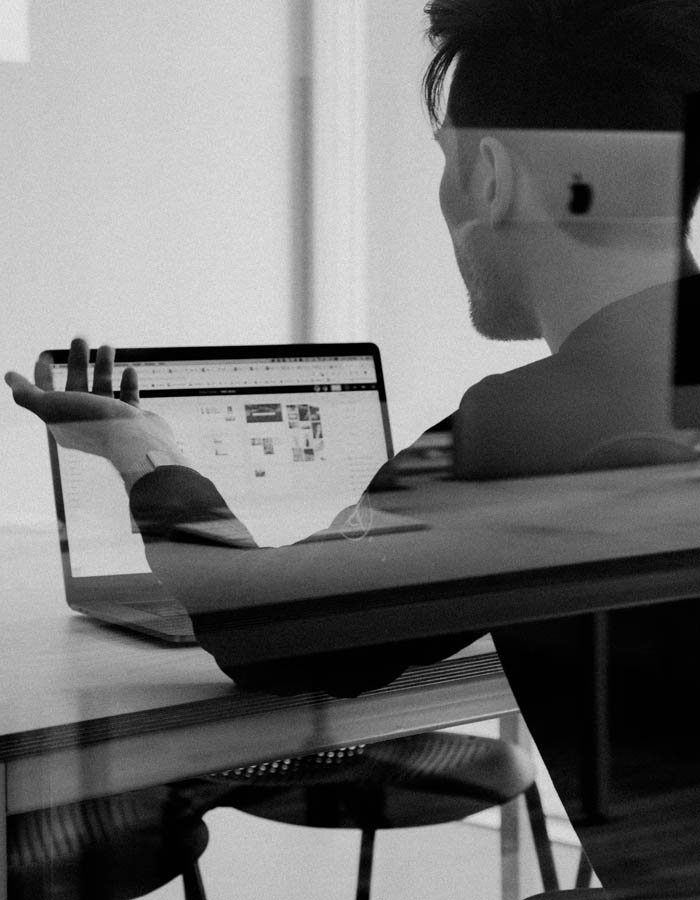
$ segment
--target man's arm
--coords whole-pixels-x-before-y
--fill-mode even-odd
[[[402,642],[332,653],[324,652],[322,635],[312,628],[308,636],[320,649],[301,659],[285,659],[243,667],[237,664],[237,654],[231,631],[212,628],[209,613],[244,606],[248,601],[245,579],[239,577],[244,553],[246,577],[256,584],[266,583],[272,561],[289,577],[307,578],[309,565],[323,565],[323,544],[316,545],[310,556],[295,552],[295,547],[281,547],[250,554],[246,548],[257,546],[211,482],[189,466],[181,456],[169,427],[160,417],[139,409],[136,372],[126,370],[117,400],[112,393],[112,350],[103,347],[98,351],[92,390],[88,388],[87,370],[88,352],[84,341],[72,342],[66,392],[53,390],[50,358],[41,357],[35,370],[36,386],[15,372],[5,376],[17,403],[41,417],[61,445],[108,458],[121,474],[130,497],[131,512],[144,537],[147,559],[154,574],[187,609],[202,647],[213,655],[219,666],[238,683],[284,692],[320,687],[339,695],[354,695],[392,680],[409,665],[445,657],[469,640],[456,638]]]

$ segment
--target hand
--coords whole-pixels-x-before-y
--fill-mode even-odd
[[[100,456],[110,460],[124,477],[134,472],[143,471],[147,462],[146,453],[155,450],[165,451],[177,457],[179,451],[171,429],[160,416],[140,409],[137,374],[133,368],[127,368],[122,376],[118,400],[113,397],[112,379],[114,352],[109,346],[99,347],[96,356],[92,392],[88,387],[88,347],[84,340],[74,339],[69,353],[66,392],[54,391],[51,354],[41,354],[35,366],[35,385],[18,373],[8,372],[4,378],[12,390],[15,402],[33,412],[46,423],[59,445]]]

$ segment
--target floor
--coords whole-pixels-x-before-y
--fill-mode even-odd
[[[700,757],[698,750],[696,706],[700,688],[700,669],[697,665],[697,636],[700,625],[700,604],[693,598],[670,603],[617,610],[605,616],[563,618],[501,630],[498,636],[499,654],[550,772],[588,850],[589,857],[605,885],[609,900],[698,900],[700,896]],[[605,683],[608,705],[606,725],[609,769],[606,781],[608,800],[596,816],[582,802],[586,795],[583,761],[591,758],[594,730],[593,684],[602,692]],[[607,634],[607,667],[599,666],[604,656],[591,653],[592,624]]]

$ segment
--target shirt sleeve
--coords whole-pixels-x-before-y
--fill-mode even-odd
[[[143,536],[149,564],[155,576],[186,609],[201,647],[212,655],[220,669],[240,686],[286,694],[306,690],[324,690],[336,696],[353,696],[393,681],[407,666],[431,662],[451,654],[478,635],[455,636],[374,644],[375,634],[369,646],[323,653],[317,622],[300,620],[295,627],[308,630],[309,647],[318,650],[293,658],[280,646],[279,657],[256,664],[241,665],[242,645],[249,640],[237,627],[227,627],[227,611],[248,608],[248,582],[269,583],[271,565],[292,579],[306,573],[308,565],[323,565],[323,543],[313,545],[301,556],[293,547],[263,548],[253,554],[248,551],[255,543],[244,544],[238,535],[244,527],[227,506],[214,484],[196,471],[183,466],[162,466],[137,481],[131,490],[131,513]]]
[[[138,480],[131,489],[130,502],[131,513],[142,535],[173,540],[186,540],[188,535],[197,539],[250,550],[257,545],[244,525],[231,511],[212,482],[194,470],[183,466],[161,466]]]

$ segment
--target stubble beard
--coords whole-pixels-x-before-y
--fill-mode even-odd
[[[457,254],[458,266],[467,291],[470,317],[473,326],[480,335],[488,339],[502,341],[529,340],[541,338],[539,325],[532,314],[521,301],[489,265],[475,262],[482,257],[476,252],[471,240],[466,240]]]

